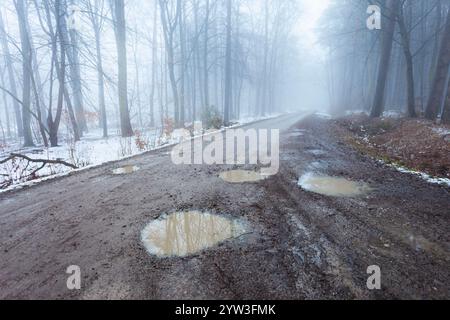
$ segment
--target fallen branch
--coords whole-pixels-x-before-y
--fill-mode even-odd
[[[0,161],[0,165],[16,158],[18,158],[23,159],[33,163],[42,163],[43,165],[42,167],[46,165],[47,164],[56,164],[63,165],[69,167],[73,169],[78,169],[78,167],[65,161],[61,160],[38,159],[33,159],[27,156],[20,154],[15,153],[11,153],[9,157]]]

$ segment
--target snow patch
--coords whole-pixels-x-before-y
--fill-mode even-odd
[[[326,120],[332,119],[332,117],[329,113],[323,112],[316,112],[315,115],[316,116],[323,119],[328,119]]]
[[[441,128],[433,128],[432,131],[440,136],[444,137],[445,136],[450,135],[450,130],[445,128],[439,127]]]
[[[412,174],[413,175],[417,176],[426,181],[433,184],[444,185],[450,187],[450,179],[446,178],[440,178],[434,177],[426,173],[409,169],[405,167],[399,165],[386,163],[386,162],[382,160],[378,160],[378,162],[389,167],[393,168],[402,173]]]
[[[385,118],[388,118],[399,119],[404,117],[404,114],[400,113],[402,112],[391,110],[390,110],[383,112],[383,115],[381,115]]]

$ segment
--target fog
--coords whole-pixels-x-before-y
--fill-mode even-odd
[[[439,60],[439,50],[449,3],[445,1],[404,1],[401,6],[392,6],[390,1],[374,1],[376,10],[365,1],[299,0],[177,0],[139,1],[75,0],[51,1],[10,0],[0,2],[2,20],[0,34],[2,45],[0,60],[1,136],[4,145],[9,141],[20,141],[24,146],[43,145],[55,146],[68,137],[77,141],[86,133],[97,130],[104,138],[113,133],[127,137],[146,130],[188,127],[194,122],[214,120],[226,126],[245,118],[308,110],[342,114],[348,111],[366,111],[378,115],[387,110],[425,114]],[[439,103],[428,107],[428,117],[441,117],[447,92],[447,81],[430,97]],[[381,27],[376,29],[377,18]]]
[[[195,120],[204,120],[205,113],[216,114],[225,122],[232,122],[244,117],[257,117],[309,108],[324,107],[324,83],[321,58],[316,59],[318,43],[315,34],[318,20],[325,7],[305,1],[232,1],[229,18],[226,1],[126,1],[124,7],[125,43],[119,43],[115,2],[99,0],[59,1],[60,7],[53,1],[3,1],[0,9],[3,17],[2,38],[2,107],[1,120],[3,139],[11,138],[22,139],[23,127],[30,127],[32,135],[25,144],[45,144],[43,136],[52,136],[67,132],[77,138],[92,129],[104,127],[104,137],[110,132],[122,131],[128,116],[132,131],[164,126],[164,122],[173,122],[176,127],[187,126]],[[118,48],[122,45],[126,48],[125,68],[126,98],[119,100],[119,61]],[[57,100],[62,83],[57,71],[63,67],[61,50],[65,50],[63,99]],[[23,54],[21,31],[31,46],[30,56]],[[23,91],[24,77],[30,77],[36,88],[30,85],[29,93]],[[16,8],[21,2],[24,8],[24,28],[20,28],[20,13]],[[21,119],[22,112],[26,114],[31,111],[30,121]],[[7,65],[12,65],[12,73],[7,72]],[[31,66],[31,70],[24,70],[24,65]],[[121,132],[124,137],[132,132]],[[58,113],[63,114],[59,124]],[[58,9],[62,16],[58,21]],[[53,138],[54,145],[59,143]],[[311,8],[314,14],[311,20]]]

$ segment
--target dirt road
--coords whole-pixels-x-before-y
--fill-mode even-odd
[[[323,119],[310,117],[300,122],[301,116],[290,115],[256,124],[261,128],[287,128],[281,135],[281,166],[279,174],[261,182],[240,184],[227,184],[218,177],[224,166],[173,166],[167,150],[156,151],[119,163],[140,166],[139,171],[121,177],[110,173],[119,164],[110,164],[24,190],[0,196],[0,298],[77,299],[109,298],[144,299],[275,299],[450,298],[450,192],[448,188],[429,184],[413,176],[397,172],[359,154],[339,141],[333,124]],[[251,228],[251,233],[189,257],[181,258],[159,258],[148,254],[140,240],[140,232],[150,222],[162,214],[187,209],[194,209],[244,219]],[[368,183],[372,189],[368,194],[349,198],[332,197],[306,192],[297,186],[298,177],[313,167],[323,173]],[[82,277],[82,290],[69,292],[66,285],[68,265],[80,265]],[[366,289],[367,269],[371,264],[380,266],[382,274],[382,289],[373,291]]]

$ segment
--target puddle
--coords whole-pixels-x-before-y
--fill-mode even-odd
[[[183,257],[193,254],[214,246],[226,240],[235,238],[241,236],[246,232],[245,228],[241,222],[224,217],[207,213],[203,213],[198,211],[189,211],[187,212],[180,212],[165,216],[149,224],[141,233],[141,238],[146,248],[150,254],[162,257],[178,256]]]
[[[267,176],[262,175],[258,172],[254,171],[238,170],[234,170],[230,171],[226,171],[219,174],[220,178],[225,181],[231,183],[257,182],[263,180],[267,178]]]
[[[113,174],[118,175],[126,174],[130,174],[139,170],[139,167],[135,166],[127,165],[129,166],[124,166],[113,170]]]
[[[356,182],[343,178],[333,177],[318,175],[308,173],[299,178],[298,185],[305,190],[328,196],[343,197],[350,197],[359,195],[364,194],[370,191],[370,189],[368,185],[364,183]]]

